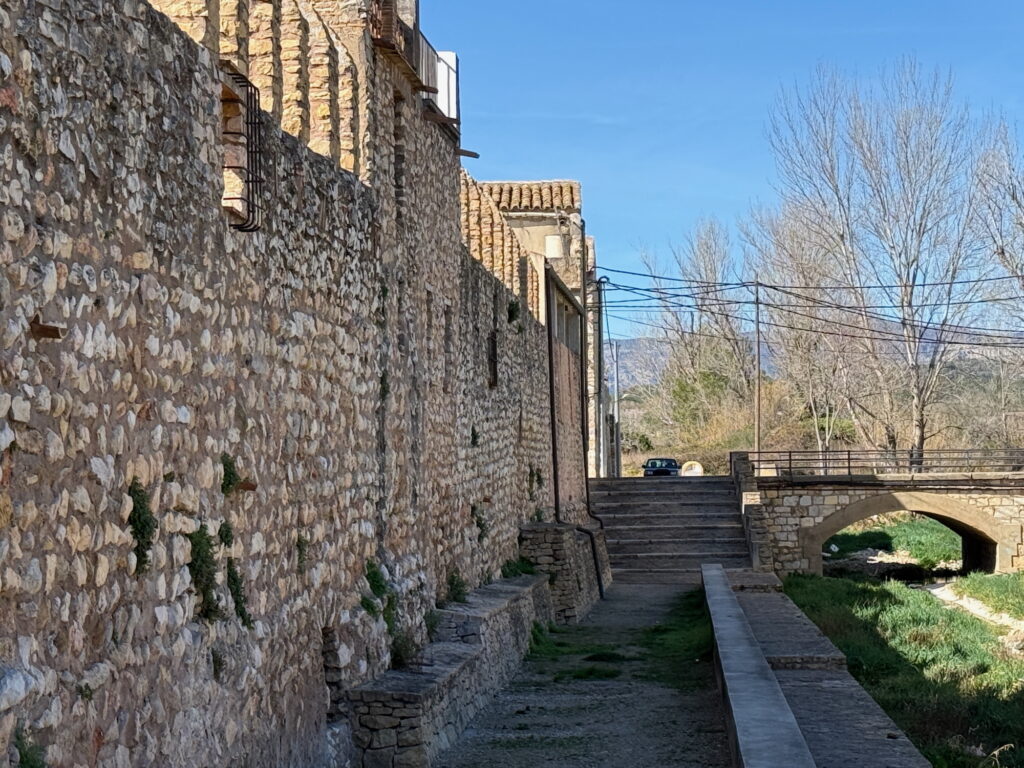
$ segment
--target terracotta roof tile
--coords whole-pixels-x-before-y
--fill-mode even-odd
[[[550,181],[496,182],[480,182],[481,189],[491,198],[502,212],[510,213],[521,212],[546,212],[563,211],[580,212],[582,203],[580,182],[564,180]]]

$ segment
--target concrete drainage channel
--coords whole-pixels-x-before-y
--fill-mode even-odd
[[[930,764],[847,670],[845,657],[783,593],[778,579],[771,574],[724,570],[721,565],[703,565],[701,571],[714,634],[717,675],[725,704],[734,764],[741,768],[837,768],[871,766],[890,768],[929,768]]]

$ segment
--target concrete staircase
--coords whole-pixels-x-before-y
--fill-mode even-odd
[[[699,581],[701,564],[718,563],[727,568],[749,568],[751,564],[740,513],[740,507],[731,476],[691,478],[623,478],[590,480],[590,499],[593,513],[604,521],[609,556],[615,581],[626,583],[682,583]]]

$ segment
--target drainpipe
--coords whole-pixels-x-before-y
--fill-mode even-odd
[[[554,337],[552,319],[553,292],[552,287],[552,267],[545,262],[546,321],[547,319],[550,416],[552,447],[553,486],[555,501],[555,518],[557,523],[562,523],[558,455],[558,440],[554,360]],[[584,526],[576,525],[575,530],[587,536],[590,541],[600,599],[605,599],[605,590],[595,534]],[[587,494],[587,511],[590,516],[588,480],[585,475],[584,480]],[[584,469],[586,475],[587,461],[584,441]],[[582,413],[586,413],[585,400],[582,404]],[[586,432],[586,424],[584,419],[583,431]]]
[[[545,260],[545,303],[548,349],[550,426],[551,435],[554,506],[556,522],[561,523],[560,512],[561,507],[560,492],[556,414],[556,400],[553,338],[554,334],[552,306],[553,301],[550,279],[550,266]]]

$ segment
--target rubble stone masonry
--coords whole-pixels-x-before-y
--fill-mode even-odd
[[[292,133],[263,113],[264,224],[258,232],[236,232],[222,206],[221,73],[208,45],[218,37],[217,21],[198,10],[184,30],[141,0],[29,0],[0,3],[0,768],[16,763],[12,741],[42,747],[52,768],[272,768],[346,765],[325,737],[338,690],[350,690],[388,670],[397,638],[421,647],[427,640],[426,616],[461,578],[471,588],[500,575],[501,564],[519,556],[519,526],[552,513],[546,330],[538,319],[538,276],[517,260],[501,276],[463,241],[458,157],[451,135],[420,117],[419,96],[353,25],[327,30],[294,14],[295,3],[237,10],[218,22],[238,69],[272,81],[261,91]],[[327,71],[359,72],[359,83],[328,87],[315,76],[244,60],[246,49],[265,50],[265,41],[243,37],[266,24],[299,28],[302,48]],[[293,98],[273,77],[356,104],[334,107]],[[561,490],[580,522],[585,479],[577,469]],[[324,53],[340,39],[357,40],[350,62]],[[580,411],[558,416],[579,433]]]

